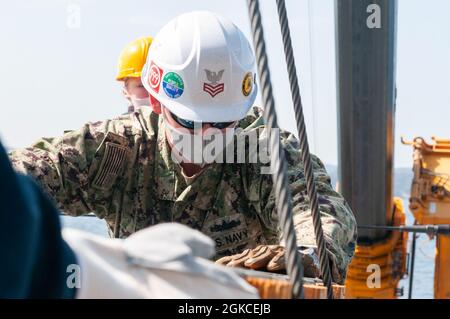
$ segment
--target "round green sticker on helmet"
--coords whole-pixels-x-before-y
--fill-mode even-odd
[[[182,79],[177,73],[173,72],[168,72],[163,78],[163,83],[162,83],[164,91],[168,97],[172,98],[174,99],[179,97],[183,94],[184,90],[184,83]]]

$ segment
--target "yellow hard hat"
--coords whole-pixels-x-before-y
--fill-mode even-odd
[[[121,81],[128,77],[140,77],[141,75],[142,69],[146,61],[148,49],[152,42],[152,37],[141,37],[128,44],[122,51],[119,57],[118,64],[118,71],[116,76],[116,80]]]

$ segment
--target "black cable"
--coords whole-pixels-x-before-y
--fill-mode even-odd
[[[417,236],[414,232],[413,234],[412,244],[411,251],[410,271],[409,269],[410,276],[409,279],[408,296],[408,299],[412,299],[413,280],[414,272],[415,255],[416,249],[416,238]]]
[[[410,232],[413,233],[424,233],[430,236],[441,235],[450,235],[450,225],[446,224],[438,224],[436,225],[419,225],[409,226],[405,225],[399,226],[384,226],[362,225],[357,225],[358,229],[376,229],[390,231]]]

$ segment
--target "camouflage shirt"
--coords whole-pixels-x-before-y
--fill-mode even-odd
[[[64,212],[76,216],[92,212],[106,220],[111,234],[116,230],[120,237],[125,237],[138,230],[161,222],[178,222],[199,230],[212,238],[216,243],[217,257],[234,254],[261,244],[279,244],[280,236],[271,174],[261,174],[262,163],[214,163],[208,166],[194,179],[187,179],[182,172],[180,166],[172,161],[170,149],[166,139],[163,119],[148,108],[141,108],[134,112],[111,120],[85,124],[81,129],[69,132],[58,138],[42,138],[28,148],[11,152],[10,157],[16,170],[33,175]],[[351,210],[342,196],[333,189],[323,163],[313,155],[313,167],[319,194],[319,202],[327,248],[331,257],[334,281],[343,282],[347,267],[353,255],[356,241],[356,223]],[[299,246],[315,247],[315,240],[298,142],[292,134],[281,132],[281,140],[288,164],[289,181],[293,200],[294,220]],[[268,138],[261,117],[250,115],[238,123],[245,131],[257,134],[258,139]]]

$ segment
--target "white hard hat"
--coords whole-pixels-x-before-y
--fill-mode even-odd
[[[257,90],[255,78],[255,59],[251,46],[242,32],[229,20],[219,15],[205,11],[198,11],[180,15],[164,26],[154,39],[148,53],[146,62],[142,74],[142,82],[151,95],[178,117],[192,121],[209,122],[228,122],[243,119],[256,98]]]

